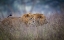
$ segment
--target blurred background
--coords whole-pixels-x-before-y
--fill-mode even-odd
[[[26,36],[26,38],[31,38],[33,40],[34,37],[36,37],[37,39],[40,40],[40,39],[44,39],[44,40],[52,40],[53,39],[53,40],[56,40],[57,39],[57,40],[64,40],[64,0],[0,0],[0,21],[2,21],[5,18],[9,17],[9,16],[12,16],[12,17],[21,17],[23,14],[30,13],[34,14],[34,13],[40,13],[45,15],[48,22],[47,24],[43,25],[43,27],[28,27],[28,28],[25,28],[25,27],[19,27],[21,31],[18,31],[19,29],[18,30],[14,30],[15,29],[18,27],[15,25],[15,27],[13,27],[14,26],[14,22],[13,22],[13,26],[12,26],[13,30],[11,29],[11,32],[13,35],[15,35],[15,37],[11,37],[11,36],[10,37],[8,36],[7,37],[11,38],[12,39],[14,40],[13,38],[15,38],[16,36],[18,36],[18,38],[22,37],[21,35]],[[1,38],[3,36],[3,39],[6,39],[6,35],[3,35],[2,33],[4,33],[4,32],[0,31],[1,33],[0,34],[2,34],[2,36],[0,35]],[[6,29],[5,31],[6,31],[6,33],[5,34],[7,34],[8,35],[7,32],[9,33],[10,30],[9,31],[6,30],[10,27],[8,27],[9,25],[7,27],[3,24],[6,28],[3,28]],[[18,24],[19,22],[17,23],[17,25],[20,25]],[[21,39],[25,39],[25,38],[21,38]],[[26,31],[25,33],[23,31]],[[21,28],[23,28],[22,30]],[[38,36],[37,38],[36,36]],[[6,24],[6,25],[8,25]],[[24,29],[26,29],[24,30]],[[22,33],[20,34],[20,33]],[[0,39],[2,39],[0,38]],[[55,39],[55,38],[57,38]],[[7,21],[6,21],[7,22]],[[0,27],[1,28],[1,27]],[[18,31],[18,32],[17,31]],[[19,34],[18,33],[19,33]],[[18,35],[17,35],[18,34]],[[19,35],[19,36],[18,35]],[[5,37],[5,38],[4,38]],[[17,40],[17,39],[16,39]],[[29,39],[30,40],[30,39]]]
[[[49,17],[53,14],[57,15],[58,13],[59,15],[64,13],[64,0],[0,0],[0,18],[1,20],[8,17],[10,15],[14,16],[15,17],[19,17],[23,14],[32,12],[30,13],[41,13],[47,16],[48,17]]]

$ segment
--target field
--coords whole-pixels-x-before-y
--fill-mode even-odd
[[[4,19],[3,25],[0,21],[0,40],[64,40],[64,16],[63,18],[64,14],[63,15],[59,14],[54,14],[48,17],[46,17],[46,20],[49,22],[43,25],[39,26],[37,26],[37,27],[33,25],[29,25],[31,24],[28,25],[24,24],[20,19],[21,18],[15,18],[14,20],[14,17],[12,22],[10,18],[9,17],[8,21]],[[28,20],[31,22],[33,20]],[[33,24],[38,24],[36,22]],[[10,21],[9,22],[9,20],[10,20]]]

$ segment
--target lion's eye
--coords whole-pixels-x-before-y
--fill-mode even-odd
[[[32,18],[31,16],[30,20],[34,19]]]
[[[31,17],[30,19],[32,19]]]
[[[42,16],[37,17],[40,18],[42,18]]]

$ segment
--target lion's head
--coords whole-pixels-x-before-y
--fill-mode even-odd
[[[42,25],[47,23],[46,17],[42,14],[32,14],[28,13],[30,14],[25,14],[21,17],[23,22],[29,25],[38,26]]]

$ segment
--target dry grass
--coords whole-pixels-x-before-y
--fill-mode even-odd
[[[0,24],[0,40],[64,40],[64,16],[63,18],[64,15],[55,14],[51,16],[47,19],[48,21],[48,23],[38,27],[33,26],[29,27],[26,27],[26,25],[18,20],[19,19],[15,19],[14,22],[10,20],[11,21],[10,25],[9,23],[4,24],[4,21],[3,24]],[[16,21],[15,22],[15,20],[16,20]],[[6,21],[5,20],[5,22],[6,22]]]

